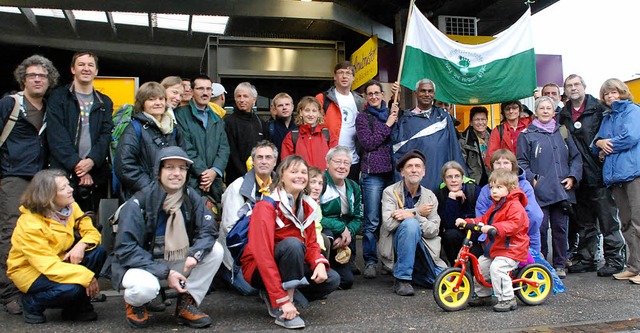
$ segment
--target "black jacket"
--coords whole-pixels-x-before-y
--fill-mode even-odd
[[[158,182],[154,182],[149,186],[137,193],[125,203],[120,212],[118,227],[114,249],[114,255],[111,267],[111,279],[114,289],[120,290],[122,279],[127,270],[131,268],[139,268],[147,271],[161,280],[166,280],[170,269],[165,261],[154,261],[153,250],[158,219],[158,215],[162,209],[162,204],[167,195]],[[218,227],[214,220],[211,210],[207,208],[203,199],[192,189],[188,189],[181,208],[185,220],[190,247],[187,255],[195,258],[199,261],[211,251],[218,237]]]
[[[582,157],[583,167],[581,186],[596,187],[604,187],[602,172],[603,163],[595,156],[591,154],[590,146],[599,129],[603,117],[603,113],[606,109],[597,98],[587,94],[585,98],[585,106],[584,111],[577,120],[580,124],[577,129],[573,120],[572,115],[572,107],[570,102],[567,102],[560,113],[559,120],[561,124],[566,126],[572,137]]]
[[[149,119],[142,113],[135,113],[132,117],[134,121],[138,121],[140,125],[140,136],[138,136],[134,127],[131,123],[127,126],[118,141],[118,145],[114,163],[115,172],[121,185],[121,196],[123,201],[150,184],[154,179],[154,165],[157,158],[158,151],[163,148],[169,146],[181,146],[182,140],[180,135],[175,127],[173,132],[168,134],[163,134],[154,122]]]
[[[0,148],[0,178],[13,176],[26,177],[31,177],[46,166],[47,162],[47,152],[46,137],[27,119],[25,114],[21,111],[11,133],[5,142]],[[10,96],[6,96],[0,100],[0,133],[2,132],[13,109],[16,100]],[[47,125],[43,124],[43,128]]]
[[[250,154],[252,149],[259,141],[264,140],[267,136],[263,133],[264,127],[263,122],[255,112],[247,112],[241,111],[235,108],[233,113],[228,115],[224,118],[227,137],[231,154],[230,154],[225,176],[226,184],[230,184],[238,178],[243,176],[247,172],[246,161]]]
[[[79,138],[77,134],[80,125],[79,120],[80,111],[72,83],[52,91],[47,103],[47,137],[50,154],[51,168],[57,168],[65,170],[69,174],[74,174],[73,169],[81,159],[78,153],[78,144]],[[94,90],[94,103],[92,107],[89,120],[91,140],[91,149],[87,157],[92,159],[95,165],[90,173],[95,183],[104,183],[110,178],[110,172],[107,161],[111,139],[113,103],[109,97],[99,92]]]

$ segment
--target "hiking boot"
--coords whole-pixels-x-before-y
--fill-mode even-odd
[[[627,280],[632,277],[636,276],[639,274],[626,270],[616,274],[613,274],[614,279],[619,280]]]
[[[259,292],[259,296],[261,300],[265,303],[268,311],[268,313],[272,318],[276,318],[276,314],[275,310],[271,305],[271,303],[268,294],[266,290],[260,289]]]
[[[166,307],[165,303],[162,301],[162,297],[161,296],[157,296],[148,303],[147,303],[146,307],[148,311],[153,312],[161,312],[165,311]]]
[[[413,296],[415,293],[410,281],[407,281],[396,279],[394,285],[394,293],[395,293],[401,296]]]
[[[607,263],[604,266],[597,270],[597,275],[601,277],[608,277],[618,273],[622,272],[623,268],[613,266]]]
[[[126,319],[129,325],[134,328],[144,328],[148,326],[148,312],[145,305],[140,306],[136,307],[129,304],[125,302],[126,308]]]
[[[493,306],[493,310],[496,312],[506,312],[514,310],[518,309],[517,308],[517,303],[515,298],[511,298],[513,299],[500,301],[495,305]]]
[[[107,300],[107,296],[105,294],[101,293],[99,293],[99,294],[95,296],[90,299],[91,302],[105,302]]]
[[[274,309],[275,315],[275,324],[276,324],[285,328],[290,329],[296,329],[303,328],[305,327],[305,323],[303,319],[298,315],[292,319],[288,320],[281,318],[283,314],[281,308],[276,308],[278,309]]]
[[[383,264],[381,267],[381,274],[384,275],[392,275],[394,270],[389,268]]]
[[[23,305],[23,311],[22,313],[25,323],[32,324],[39,324],[44,323],[46,322],[46,318],[43,313],[44,312],[35,313],[37,312],[29,312]]]
[[[487,306],[495,305],[495,301],[493,297],[492,296],[480,297],[476,295],[475,295],[469,300],[468,305],[472,307]]]
[[[561,279],[565,279],[567,275],[565,269],[563,268],[555,268],[555,271],[559,278]]]
[[[197,306],[195,301],[191,295],[187,293],[188,294],[180,294],[175,311],[175,315],[178,319],[178,323],[185,324],[193,328],[202,328],[210,326],[213,322],[211,318],[206,314],[201,311]]]
[[[375,263],[371,263],[366,265],[365,264],[364,274],[364,278],[368,279],[372,279],[376,278],[377,273],[376,270],[376,265]]]
[[[17,315],[22,314],[22,307],[18,300],[13,300],[6,304],[5,303],[5,308],[8,313],[13,315]]]
[[[574,263],[574,264],[568,267],[568,272],[570,273],[574,273],[593,272],[597,270],[596,264],[592,263],[586,263],[582,261],[580,262]]]

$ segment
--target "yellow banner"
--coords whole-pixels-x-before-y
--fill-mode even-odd
[[[356,89],[376,76],[378,72],[378,40],[377,35],[374,35],[357,50],[351,55],[351,63],[355,66],[356,70],[352,89]]]

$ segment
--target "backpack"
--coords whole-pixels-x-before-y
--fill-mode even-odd
[[[18,93],[10,96],[15,100],[13,109],[5,123],[5,126],[2,131],[0,135],[0,147],[2,146],[8,137],[12,130],[19,117],[19,112],[25,112],[23,106],[23,92]]]
[[[240,217],[226,236],[226,243],[235,263],[240,266],[240,259],[243,253],[244,248],[248,242],[248,232],[253,208],[256,204],[247,201],[239,210]],[[271,203],[277,211],[277,206],[275,202],[271,197],[266,196],[261,200]]]
[[[295,154],[299,132],[298,128],[291,131],[292,142],[294,152]],[[329,129],[325,127],[324,126],[321,130],[323,135],[324,136],[326,140],[328,145],[330,144],[330,136]]]

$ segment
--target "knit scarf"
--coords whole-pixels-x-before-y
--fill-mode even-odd
[[[71,205],[64,207],[59,211],[53,210],[52,209],[48,215],[48,217],[60,223],[65,226],[66,226],[67,223],[72,213],[72,205]]]
[[[183,191],[178,191],[172,194],[167,194],[162,207],[163,211],[168,215],[165,232],[165,241],[164,260],[169,261],[181,260],[186,258],[189,247],[189,240],[183,215],[180,210],[183,200]]]
[[[367,104],[366,111],[375,116],[382,122],[386,122],[389,116],[389,110],[386,105],[385,101],[382,101],[379,109],[372,106],[368,105]]]
[[[552,118],[548,123],[543,123],[536,119],[533,120],[532,124],[541,129],[549,133],[553,133],[555,131],[556,123],[555,119]]]
[[[161,118],[161,121],[158,121],[155,117],[150,114],[146,112],[142,113],[149,119],[154,122],[161,132],[162,133],[166,135],[171,133],[173,132],[174,120],[169,112],[164,112]]]

